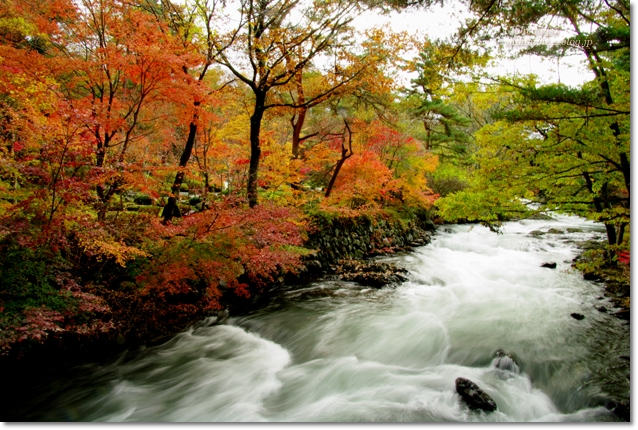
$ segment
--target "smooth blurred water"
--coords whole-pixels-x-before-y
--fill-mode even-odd
[[[504,235],[497,235],[480,226],[458,225],[440,229],[431,244],[404,255],[384,258],[410,270],[410,280],[397,288],[369,289],[345,282],[328,280],[286,290],[264,309],[246,316],[230,318],[228,326],[207,326],[208,320],[164,344],[124,355],[110,365],[87,365],[77,370],[73,379],[53,382],[35,398],[26,419],[54,421],[276,421],[357,422],[416,422],[617,421],[617,417],[602,406],[607,400],[629,400],[629,362],[619,357],[629,355],[629,327],[622,321],[596,308],[604,305],[611,310],[612,304],[602,297],[602,285],[586,281],[569,266],[579,250],[570,242],[603,237],[604,230],[599,225],[574,217],[556,216],[554,221],[525,221],[505,224]],[[494,399],[499,409],[491,414],[469,411],[454,390],[456,377],[470,378]],[[565,229],[569,227],[582,228],[583,232],[529,237],[531,230]],[[495,356],[499,348],[509,353],[514,360]],[[543,262],[557,262],[557,269],[541,268]],[[586,316],[579,322],[569,315],[575,311]]]

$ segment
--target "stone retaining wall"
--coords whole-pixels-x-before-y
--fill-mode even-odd
[[[422,246],[429,243],[434,226],[429,217],[424,220],[415,219],[411,221],[389,220],[381,219],[375,220],[363,216],[356,218],[316,219],[314,228],[311,232],[306,247],[317,251],[306,259],[306,266],[309,271],[329,271],[331,266],[343,259],[362,259],[384,254],[410,250],[416,246]]]

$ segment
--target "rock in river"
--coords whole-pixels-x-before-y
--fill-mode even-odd
[[[340,260],[339,264],[335,269],[336,273],[340,275],[341,279],[345,281],[356,282],[364,286],[379,288],[389,285],[396,285],[409,280],[402,273],[408,273],[407,269],[400,268],[392,264],[377,262],[365,262],[353,260]]]
[[[487,412],[494,412],[497,408],[496,404],[492,398],[471,381],[467,379],[459,377],[455,381],[457,393],[461,396],[470,409],[475,410],[483,410]]]
[[[554,269],[557,267],[557,263],[555,262],[550,262],[552,263],[545,262],[547,263],[544,263],[540,266],[542,267]]]
[[[496,357],[492,364],[499,369],[509,371],[515,373],[520,373],[520,368],[519,368],[511,354],[504,351],[499,348],[496,352]]]

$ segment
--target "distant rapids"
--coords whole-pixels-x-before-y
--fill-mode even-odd
[[[227,325],[209,326],[207,320],[161,345],[123,354],[108,365],[87,364],[73,371],[72,375],[45,383],[19,413],[22,419],[32,421],[228,422],[232,421],[319,422],[499,422],[619,421],[604,405],[609,400],[629,400],[629,364],[630,332],[626,323],[610,315],[613,304],[602,296],[603,285],[587,281],[570,264],[579,251],[574,242],[604,237],[602,226],[576,217],[554,216],[554,220],[507,222],[500,236],[480,226],[460,225],[440,227],[431,244],[415,251],[381,259],[409,269],[409,281],[395,288],[372,289],[337,280],[326,280],[287,289],[266,307],[246,316],[229,318]],[[469,410],[454,389],[457,377],[469,378],[494,399],[498,409],[490,414]],[[540,267],[547,262],[558,263],[555,269]],[[499,359],[495,352],[500,349],[510,355]],[[552,227],[552,233],[529,235],[534,230],[546,232]],[[572,312],[584,315],[581,321],[571,317]],[[611,310],[607,313],[597,311],[602,305]]]

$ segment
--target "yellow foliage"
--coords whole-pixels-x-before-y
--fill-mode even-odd
[[[113,259],[120,267],[125,267],[126,263],[138,257],[148,257],[149,254],[137,248],[125,244],[120,241],[113,240],[103,233],[102,237],[90,237],[79,235],[79,245],[87,254],[92,256],[99,261],[103,261]]]

